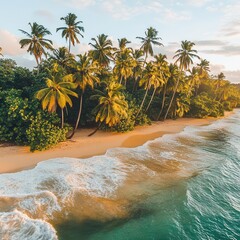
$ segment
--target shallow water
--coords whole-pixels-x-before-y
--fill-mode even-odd
[[[12,174],[0,174],[0,239],[47,239],[65,239],[69,240],[86,239],[94,240],[125,239],[240,239],[240,111],[236,109],[235,114],[225,119],[219,120],[208,126],[196,127],[187,127],[182,133],[162,137],[136,148],[118,148],[109,150],[104,156],[99,156],[87,159],[73,159],[65,158],[52,160],[39,163],[36,168]]]

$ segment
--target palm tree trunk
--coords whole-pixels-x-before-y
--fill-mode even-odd
[[[93,132],[88,135],[88,137],[92,136],[93,135],[98,131],[101,126],[102,122],[100,122],[98,126]]]
[[[146,112],[147,112],[150,106],[155,95],[155,93],[157,88],[154,88],[154,90],[152,94],[151,98],[147,107],[145,111]]]
[[[168,114],[170,109],[175,96],[179,83],[180,79],[180,78],[179,76],[174,90],[174,91],[170,102],[166,113],[163,120],[166,120]]]
[[[157,118],[157,120],[159,120],[163,111],[166,97],[166,94],[167,82],[164,86],[163,96],[161,109]]]
[[[132,91],[132,94],[134,92],[138,81],[138,78],[134,78],[134,83]]]
[[[143,99],[138,112],[136,116],[136,119],[139,114],[143,106],[148,92],[149,88],[149,83],[148,81],[148,85]]]
[[[64,126],[64,111],[62,107],[61,109],[61,126],[62,130]]]
[[[147,62],[148,54],[148,52],[146,52],[146,54],[143,66],[144,68]]]
[[[123,76],[121,74],[120,80],[120,84],[122,84],[122,82]]]
[[[39,75],[39,68],[40,66],[39,61],[37,55],[34,55],[35,58],[37,63],[37,75]]]
[[[71,45],[71,41],[69,37],[69,52],[70,54]]]
[[[74,135],[78,127],[81,115],[82,109],[82,104],[83,96],[83,92],[80,96],[79,107],[78,115],[75,126],[71,135],[67,137],[67,139],[71,139]]]

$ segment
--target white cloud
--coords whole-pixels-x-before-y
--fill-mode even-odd
[[[187,12],[181,11],[182,12],[177,12],[171,9],[164,9],[164,19],[167,21],[178,21],[187,20],[191,19],[191,15]]]
[[[119,19],[126,20],[130,18],[140,14],[148,10],[146,8],[141,4],[136,4],[136,5],[132,7],[128,5],[122,0],[105,0],[102,2],[102,6],[104,10],[111,14],[113,18]],[[149,5],[148,8],[150,8]]]
[[[95,0],[66,0],[68,1],[62,0],[55,0],[55,2],[59,2],[59,3],[67,5],[73,8],[83,9],[90,6],[95,5],[97,1]]]
[[[152,14],[155,13],[159,14],[163,20],[168,21],[178,21],[187,20],[191,18],[190,14],[188,12],[184,11],[176,12],[178,11],[173,10],[173,8],[166,7],[166,5],[163,1],[159,0],[147,1],[136,1],[134,4],[130,5],[127,1],[121,0],[103,0],[102,5],[103,9],[116,19],[127,20],[141,14],[150,13]]]
[[[0,29],[0,42],[2,49],[2,51],[3,55],[7,55],[12,56],[21,55],[25,53],[26,52],[25,50],[20,48],[19,39],[14,35],[8,31],[3,29]]]
[[[189,4],[197,7],[201,7],[213,1],[214,0],[187,0],[188,5]]]

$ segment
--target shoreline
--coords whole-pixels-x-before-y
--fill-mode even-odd
[[[188,118],[182,118],[175,120],[167,120],[164,122],[153,122],[152,125],[144,126],[137,126],[133,131],[125,133],[104,132],[99,130],[96,134],[90,137],[87,136],[93,129],[79,129],[71,140],[60,143],[49,150],[41,151],[36,151],[33,153],[29,151],[29,147],[21,146],[0,146],[0,174],[5,173],[11,173],[33,168],[40,162],[55,158],[61,158],[65,157],[74,158],[87,158],[99,155],[104,155],[108,149],[119,147],[133,148],[144,144],[146,142],[161,137],[166,134],[173,134],[181,132],[186,126],[201,126],[210,124],[220,118],[208,118],[204,119]],[[225,116],[223,118],[227,117],[235,112],[225,112]]]

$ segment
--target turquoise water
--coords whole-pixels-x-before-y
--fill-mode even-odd
[[[35,168],[15,173],[5,174],[0,174],[0,240],[135,240],[166,240],[170,239],[217,240],[240,240],[240,110],[235,110],[234,114],[227,118],[218,120],[207,126],[185,128],[180,134],[166,135],[135,148],[117,148],[108,150],[106,154],[86,159],[68,158],[53,159],[39,163]]]
[[[154,239],[158,240],[163,239],[240,239],[240,111],[236,111],[236,114],[226,119],[220,120],[209,126],[194,128],[188,128],[185,130],[188,134],[176,136],[174,140],[181,144],[177,147],[172,145],[172,138],[170,146],[171,152],[178,151],[183,151],[179,158],[184,154],[188,155],[187,161],[191,161],[195,166],[195,173],[190,178],[184,178],[168,186],[155,189],[152,193],[142,200],[135,201],[131,207],[131,212],[128,217],[106,221],[99,221],[87,220],[83,222],[71,221],[66,222],[60,225],[56,228],[60,239],[74,240],[78,239],[101,240],[111,240],[131,239],[141,240]],[[169,158],[175,154],[170,154]],[[162,144],[159,149],[163,148]]]

